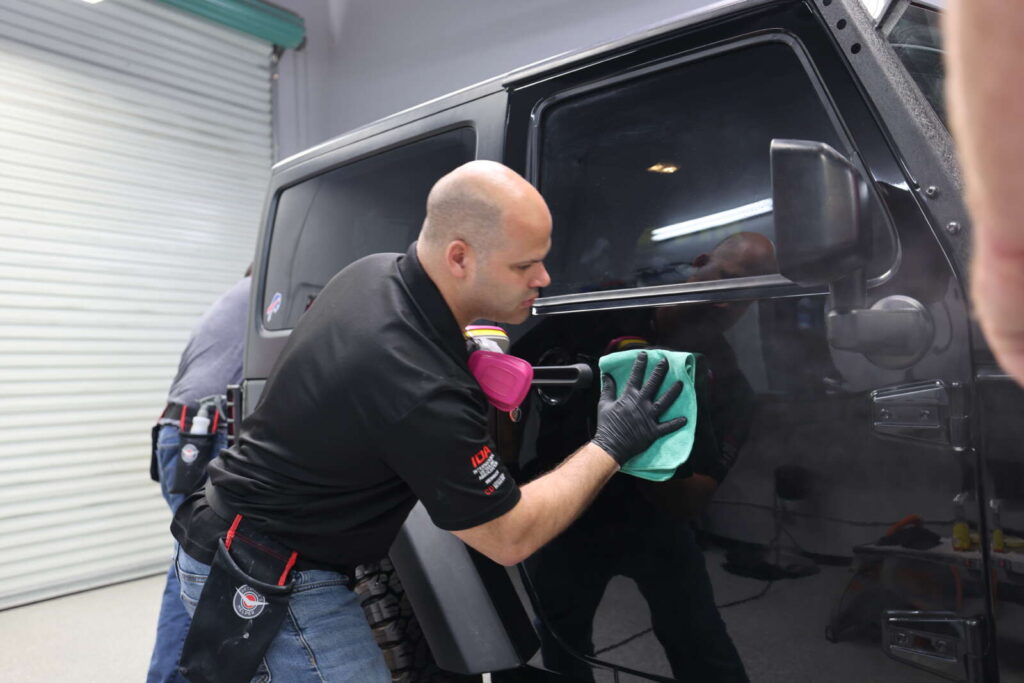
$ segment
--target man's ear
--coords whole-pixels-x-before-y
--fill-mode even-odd
[[[473,257],[472,250],[466,242],[460,239],[455,239],[446,246],[445,259],[446,266],[453,277],[460,279],[467,277],[473,265]]]
[[[699,268],[707,265],[710,260],[710,255],[705,253],[697,256],[692,262],[692,266]]]

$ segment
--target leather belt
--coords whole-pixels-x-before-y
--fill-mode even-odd
[[[190,405],[168,402],[165,407],[159,419],[174,419],[174,420],[190,422],[198,410],[198,405]]]

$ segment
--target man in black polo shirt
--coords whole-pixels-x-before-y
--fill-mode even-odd
[[[262,660],[274,681],[389,681],[390,676],[344,574],[354,565],[383,558],[416,500],[421,500],[436,524],[504,566],[518,563],[566,528],[624,462],[686,421],[657,421],[679,394],[679,385],[655,402],[666,368],[658,367],[646,385],[640,386],[647,358],[640,360],[619,399],[609,377],[600,402],[596,436],[553,471],[520,488],[490,449],[485,395],[468,369],[463,327],[479,319],[519,324],[528,317],[533,301],[550,280],[542,262],[550,247],[551,219],[544,200],[532,186],[506,166],[476,160],[443,177],[432,189],[420,238],[405,255],[375,254],[349,265],[326,285],[291,335],[253,414],[242,423],[238,444],[211,462],[206,490],[188,499],[176,516],[171,529],[181,545],[177,560],[186,608],[193,612],[221,540],[235,537],[239,519],[298,555],[280,569],[294,581],[288,613]]]

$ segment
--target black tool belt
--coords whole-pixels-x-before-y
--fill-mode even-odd
[[[166,405],[160,417],[161,420],[166,419],[172,419],[180,422],[180,427],[183,431],[198,411],[198,406],[169,402]]]
[[[210,423],[205,432],[195,434],[192,430],[193,420],[199,410],[199,406],[174,403],[168,403],[161,414],[160,420],[174,420],[179,424],[180,444],[174,467],[172,481],[168,482],[167,490],[171,493],[188,495],[200,487],[206,476],[206,467],[215,455],[214,446],[220,422],[220,411],[215,409],[210,416]],[[152,431],[151,478],[157,482],[160,478],[160,465],[157,456],[158,436],[161,425],[159,421]]]
[[[178,667],[181,674],[192,683],[247,683],[251,680],[272,640],[278,633],[286,615],[293,586],[291,574],[298,560],[298,554],[246,523],[241,515],[236,515],[226,534],[221,538],[186,637]]]
[[[224,521],[225,528],[232,523],[237,515],[234,510],[222,497],[217,487],[207,480],[204,489],[204,497],[211,510]],[[354,575],[355,565],[341,564],[330,564],[316,561],[299,554],[293,567],[293,571],[305,571],[314,570],[331,571],[345,575],[351,584]],[[208,538],[203,543],[207,543],[213,539]],[[280,542],[274,541],[277,545],[281,546]]]

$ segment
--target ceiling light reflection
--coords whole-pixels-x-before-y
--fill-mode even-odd
[[[661,241],[725,225],[772,212],[772,199],[766,199],[705,216],[654,229],[651,234],[652,241]]]

